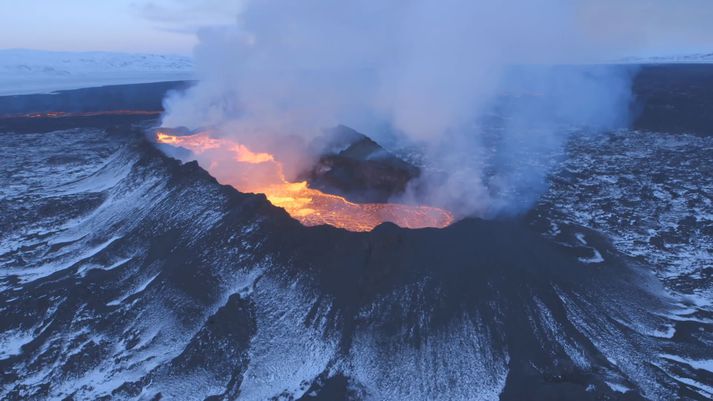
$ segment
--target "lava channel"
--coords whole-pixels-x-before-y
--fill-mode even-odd
[[[314,226],[326,224],[352,231],[368,231],[385,222],[391,222],[401,227],[414,229],[430,227],[441,228],[448,226],[455,220],[449,211],[431,206],[390,203],[354,203],[341,196],[325,193],[309,187],[307,181],[291,182],[285,178],[282,165],[272,154],[255,152],[243,145],[230,139],[212,137],[208,131],[184,136],[177,136],[158,131],[155,139],[161,143],[190,150],[202,167],[207,169],[219,182],[230,185],[239,191],[246,193],[263,193],[273,205],[283,208],[294,218],[306,226]]]

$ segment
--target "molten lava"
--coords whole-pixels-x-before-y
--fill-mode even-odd
[[[184,136],[175,136],[159,131],[156,136],[158,142],[187,149],[193,152],[198,162],[212,174],[219,182],[230,185],[242,192],[263,193],[272,204],[285,209],[291,216],[307,226],[327,224],[353,231],[369,231],[381,223],[391,222],[405,228],[444,227],[453,223],[453,215],[445,210],[433,207],[390,203],[353,203],[343,197],[325,193],[309,187],[306,181],[290,182],[285,178],[282,165],[272,154],[254,152],[245,146],[230,139],[211,137],[208,132]]]

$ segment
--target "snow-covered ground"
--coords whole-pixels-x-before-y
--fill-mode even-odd
[[[713,63],[713,52],[708,52],[706,53],[684,54],[678,55],[662,56],[640,57],[630,57],[620,60],[625,63],[640,64],[706,64]]]
[[[190,57],[171,55],[137,54],[102,52],[57,52],[21,49],[0,49],[0,95],[7,95],[50,92],[59,90],[74,89],[106,85],[153,82],[193,79],[193,63]]]

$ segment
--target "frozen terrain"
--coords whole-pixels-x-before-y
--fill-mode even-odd
[[[107,85],[168,81],[188,80],[193,78],[193,63],[189,57],[170,55],[112,53],[108,52],[59,52],[19,49],[0,49],[0,95],[9,95],[33,93],[45,93],[59,90],[74,89]]]
[[[713,52],[705,52],[703,53],[681,54],[676,55],[640,57],[631,57],[621,60],[622,62],[636,64],[696,64],[700,63],[705,64],[713,63]]]

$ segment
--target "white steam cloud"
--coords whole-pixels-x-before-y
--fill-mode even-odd
[[[592,1],[550,0],[506,0],[460,1],[398,0],[343,2],[324,0],[258,0],[243,3],[234,26],[201,29],[195,53],[199,83],[186,92],[167,97],[164,127],[213,128],[259,151],[270,151],[300,167],[299,147],[284,138],[311,138],[336,125],[345,124],[392,146],[417,145],[423,150],[427,170],[400,200],[443,206],[461,215],[487,216],[518,211],[535,199],[547,172],[547,159],[576,127],[598,130],[625,125],[629,110],[631,69],[597,64],[632,52],[640,41],[604,34],[593,28],[597,18],[605,31],[608,15]]]

